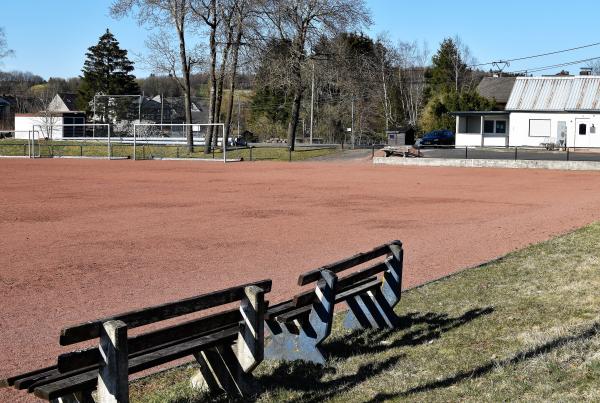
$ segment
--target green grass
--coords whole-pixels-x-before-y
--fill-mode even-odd
[[[600,224],[595,224],[569,234],[510,254],[501,259],[404,293],[396,312],[402,317],[402,325],[396,330],[349,332],[341,328],[341,315],[337,315],[333,333],[324,346],[329,353],[327,365],[323,367],[303,363],[263,362],[254,373],[257,383],[257,394],[251,400],[263,402],[293,401],[298,402],[459,401],[600,401],[600,262],[597,251],[600,245]],[[131,388],[132,402],[192,402],[208,400],[227,400],[222,396],[208,396],[190,389],[189,377],[196,371],[192,364],[133,382]]]
[[[41,141],[36,147],[35,153],[44,156],[67,156],[108,157],[108,148],[105,142],[48,141]],[[213,158],[213,154],[204,154],[204,147],[195,147],[194,152],[189,153],[185,146],[147,145],[138,145],[136,151],[137,159],[166,158]],[[289,150],[285,147],[277,148],[265,147],[263,148],[253,148],[252,153],[252,160],[289,161]],[[9,139],[0,141],[0,156],[28,156],[27,140],[19,140]],[[298,147],[292,153],[292,161],[299,161],[321,156],[328,155],[339,152],[339,150],[330,148],[312,149]],[[113,143],[111,147],[113,157],[133,157],[133,145]],[[227,159],[237,159],[242,158],[247,161],[250,159],[250,149],[227,150]],[[222,150],[215,150],[214,158],[222,159]]]

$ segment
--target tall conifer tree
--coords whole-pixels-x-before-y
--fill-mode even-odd
[[[83,66],[78,101],[79,106],[83,109],[90,110],[90,103],[96,94],[125,95],[139,94],[140,90],[135,77],[132,73],[135,65],[128,58],[126,50],[120,48],[119,43],[111,32],[107,29],[105,34],[100,37],[98,44],[89,48],[86,54],[86,60]],[[121,115],[130,103],[131,99],[127,101],[119,100],[111,103],[108,98],[103,97],[101,103],[97,106],[106,121],[110,102],[110,109],[117,108],[113,113]]]

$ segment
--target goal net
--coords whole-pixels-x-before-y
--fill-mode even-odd
[[[128,140],[133,142],[133,159],[213,159],[227,162],[227,146],[231,144],[232,139],[228,137],[227,141],[223,141],[225,125],[220,123],[212,124],[185,124],[135,123],[133,129],[133,138]],[[188,142],[187,132],[191,133],[191,146]],[[209,153],[204,152],[208,147]]]
[[[30,156],[35,158],[46,157],[78,157],[111,158],[116,157],[114,150],[114,140],[109,124],[90,124],[84,123],[68,124],[41,123],[32,125],[32,129],[28,135],[28,143],[30,146]]]

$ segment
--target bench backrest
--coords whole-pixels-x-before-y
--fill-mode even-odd
[[[402,247],[402,241],[397,240],[378,246],[370,251],[357,254],[345,259],[326,265],[314,270],[309,271],[300,275],[298,279],[298,285],[303,286],[319,280],[321,277],[321,271],[328,270],[336,274],[343,271],[357,266],[385,255],[391,254],[393,258],[400,259],[400,256],[397,256]]]
[[[66,345],[99,337],[99,326],[110,320],[121,320],[131,328],[157,322],[241,300],[244,296],[245,289],[249,286],[257,286],[266,293],[271,291],[272,280],[264,280],[258,282],[247,284],[205,294],[198,296],[125,313],[64,328],[61,333],[61,344]],[[141,353],[147,353],[206,334],[230,327],[235,326],[244,319],[239,307],[229,309],[199,318],[187,321],[141,334],[128,338],[128,355],[133,358]],[[100,358],[98,346],[59,355],[57,364],[60,372],[66,372],[97,365]]]
[[[177,317],[223,305],[240,300],[244,297],[244,288],[254,285],[262,289],[266,293],[271,291],[272,280],[263,280],[261,281],[247,284],[205,294],[155,306],[132,311],[63,328],[60,335],[60,345],[69,345],[94,339],[99,337],[102,324],[108,321],[123,321],[129,328],[133,328]]]
[[[381,273],[387,270],[389,264],[402,264],[403,254],[401,241],[397,240],[391,242],[381,245],[367,252],[360,253],[334,263],[326,265],[314,270],[309,271],[300,275],[298,279],[298,285],[303,286],[318,281],[321,277],[321,271],[328,270],[336,274],[356,267],[386,255],[386,258],[371,265],[360,269],[337,280],[336,291],[341,291],[346,290],[354,286],[359,286]],[[315,298],[314,290],[309,290],[295,295],[293,299],[294,305],[298,307],[311,304]]]

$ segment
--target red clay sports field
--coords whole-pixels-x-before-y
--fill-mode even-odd
[[[0,378],[51,363],[59,351],[58,336],[61,327],[114,313],[168,301],[258,279],[272,278],[275,286],[269,298],[274,302],[295,291],[297,274],[396,238],[402,240],[406,248],[404,286],[411,286],[440,277],[600,219],[600,173],[532,170],[411,168],[374,166],[369,163],[206,163],[190,161],[20,160],[0,160],[0,304]],[[17,397],[12,391],[1,390],[0,401]]]

